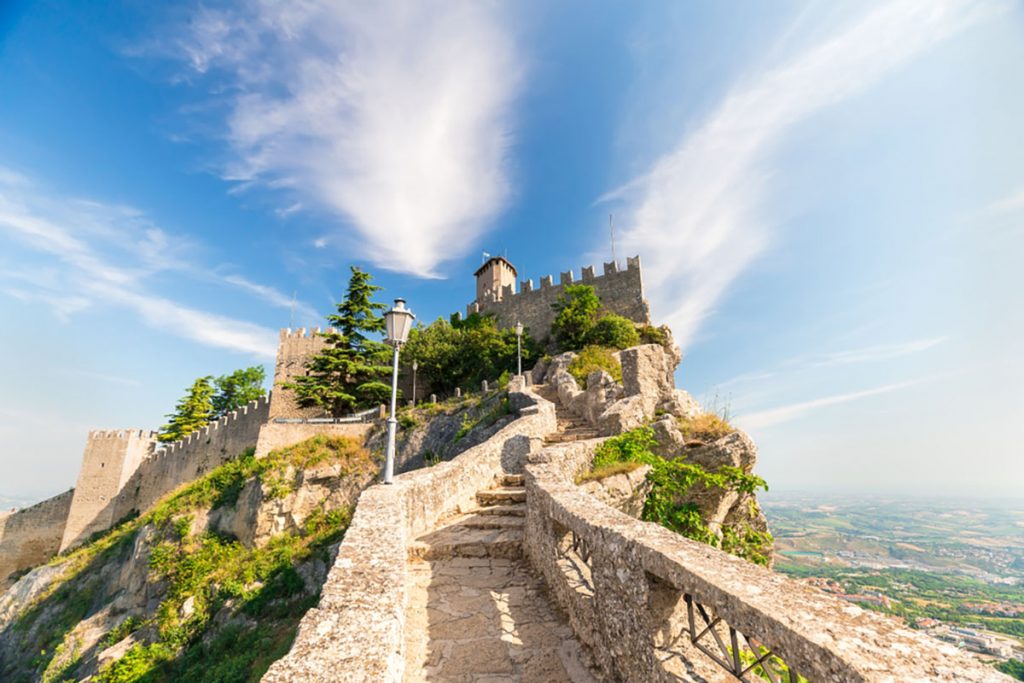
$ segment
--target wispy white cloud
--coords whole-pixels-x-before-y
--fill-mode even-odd
[[[773,227],[761,213],[773,168],[765,160],[790,128],[823,109],[862,92],[933,45],[1004,7],[996,2],[901,0],[883,4],[787,61],[766,70],[756,72],[732,89],[701,125],[681,139],[642,174],[601,199],[624,201],[624,229],[618,240],[628,252],[644,254],[647,292],[660,317],[665,317],[683,346],[690,342],[728,288],[772,242]]]
[[[982,213],[990,215],[1003,215],[1020,211],[1024,211],[1024,187],[992,203],[985,208]]]
[[[471,251],[509,196],[508,163],[512,103],[520,88],[522,68],[506,17],[493,4],[457,0],[441,3],[418,3],[394,0],[371,3],[341,3],[328,0],[312,0],[300,3],[243,3],[230,7],[199,7],[174,45],[176,56],[187,63],[195,75],[206,75],[229,106],[225,134],[231,154],[223,176],[247,187],[257,183],[286,191],[284,216],[309,204],[336,217],[343,243],[383,268],[434,277],[440,264]]]
[[[871,346],[862,348],[829,353],[812,360],[807,364],[816,367],[843,365],[861,363],[879,362],[926,351],[946,341],[947,337],[935,337],[893,344]]]
[[[221,277],[222,281],[258,296],[268,304],[274,307],[288,309],[294,312],[296,320],[308,323],[314,323],[323,317],[309,305],[297,300],[294,296],[289,296],[272,287],[254,282],[240,275],[227,275]]]
[[[33,273],[23,269],[4,274],[19,284],[3,289],[9,296],[50,305],[61,320],[95,305],[114,303],[130,309],[150,326],[202,344],[244,352],[264,357],[274,357],[277,337],[273,331],[258,325],[203,311],[147,291],[144,278],[169,266],[159,261],[160,247],[172,241],[149,223],[140,212],[126,207],[46,195],[38,190],[28,191],[23,183],[13,187],[5,184],[0,176],[0,234],[5,234],[43,256],[54,257],[61,268],[40,268]]]
[[[820,408],[854,401],[906,388],[919,383],[924,380],[915,380],[884,385],[870,389],[829,396],[781,406],[774,408],[738,416],[734,421],[743,428],[747,430],[757,430],[787,422],[799,418],[812,411]]]

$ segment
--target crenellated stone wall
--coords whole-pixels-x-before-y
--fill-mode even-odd
[[[0,593],[11,585],[10,575],[47,561],[59,551],[74,491],[70,490],[56,496],[15,512],[6,512],[0,515]]]
[[[497,294],[486,290],[483,297],[468,305],[466,311],[467,315],[477,312],[495,314],[501,327],[510,327],[520,322],[529,329],[533,338],[542,341],[549,336],[551,324],[555,314],[552,308],[568,284],[585,284],[593,286],[605,309],[639,323],[650,324],[649,307],[643,293],[640,257],[628,257],[626,270],[621,270],[615,262],[605,263],[602,275],[596,275],[593,266],[582,267],[581,278],[576,279],[572,270],[560,274],[560,281],[556,284],[550,275],[540,279],[539,287],[535,287],[533,280],[521,280],[519,292],[514,291],[514,286],[508,284]]]
[[[191,434],[181,441],[161,444],[156,439],[156,433],[137,430],[114,430],[90,432],[83,455],[81,468],[60,546],[61,551],[82,543],[93,533],[105,530],[128,515],[144,511],[165,495],[256,446],[261,428],[268,419],[271,397],[260,398]]]

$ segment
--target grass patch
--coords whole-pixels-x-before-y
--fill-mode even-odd
[[[736,431],[728,422],[717,414],[712,412],[705,412],[692,417],[680,417],[677,421],[678,428],[686,439],[690,439],[711,442]]]
[[[576,482],[578,484],[585,483],[589,481],[601,480],[608,477],[631,472],[643,466],[643,463],[637,462],[613,462],[584,473],[577,477]]]
[[[478,417],[473,417],[469,411],[463,415],[461,424],[459,429],[453,437],[453,442],[457,442],[469,434],[473,429],[480,428],[486,428],[492,425],[504,416],[510,414],[511,410],[509,398],[506,394],[499,399],[496,406],[489,411]]]
[[[567,370],[577,381],[581,388],[586,388],[587,377],[596,370],[601,370],[609,373],[616,382],[622,382],[622,370],[621,365],[614,355],[613,349],[600,346],[585,346],[577,355],[568,366]]]

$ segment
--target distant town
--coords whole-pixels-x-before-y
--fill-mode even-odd
[[[776,539],[776,569],[856,604],[901,618],[905,623],[1004,668],[1024,664],[1024,501],[965,501],[827,497],[813,494],[773,493],[764,497],[763,505]]]

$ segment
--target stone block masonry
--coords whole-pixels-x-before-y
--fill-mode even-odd
[[[4,513],[0,518],[0,593],[11,585],[11,575],[45,562],[57,553],[60,546],[74,491],[69,490],[54,497],[12,513]]]
[[[596,275],[593,265],[582,268],[581,279],[576,279],[572,271],[561,273],[559,283],[555,284],[551,275],[541,279],[539,288],[535,287],[532,280],[522,281],[519,293],[515,292],[513,285],[507,285],[498,292],[486,291],[483,297],[467,306],[467,315],[476,312],[494,314],[501,327],[511,327],[520,322],[529,329],[533,338],[541,342],[548,337],[555,314],[552,308],[568,284],[583,284],[593,286],[605,310],[622,316],[639,323],[650,324],[649,304],[644,299],[640,257],[628,257],[626,270],[621,270],[615,262],[605,263],[602,275]]]
[[[303,408],[298,406],[294,399],[294,392],[283,387],[305,373],[306,364],[310,359],[324,349],[325,341],[320,328],[312,329],[300,328],[296,330],[288,329],[280,330],[279,345],[276,360],[272,398],[269,413],[269,418],[312,418],[325,416],[324,410],[317,408]],[[334,328],[327,328],[327,332],[335,332]]]

